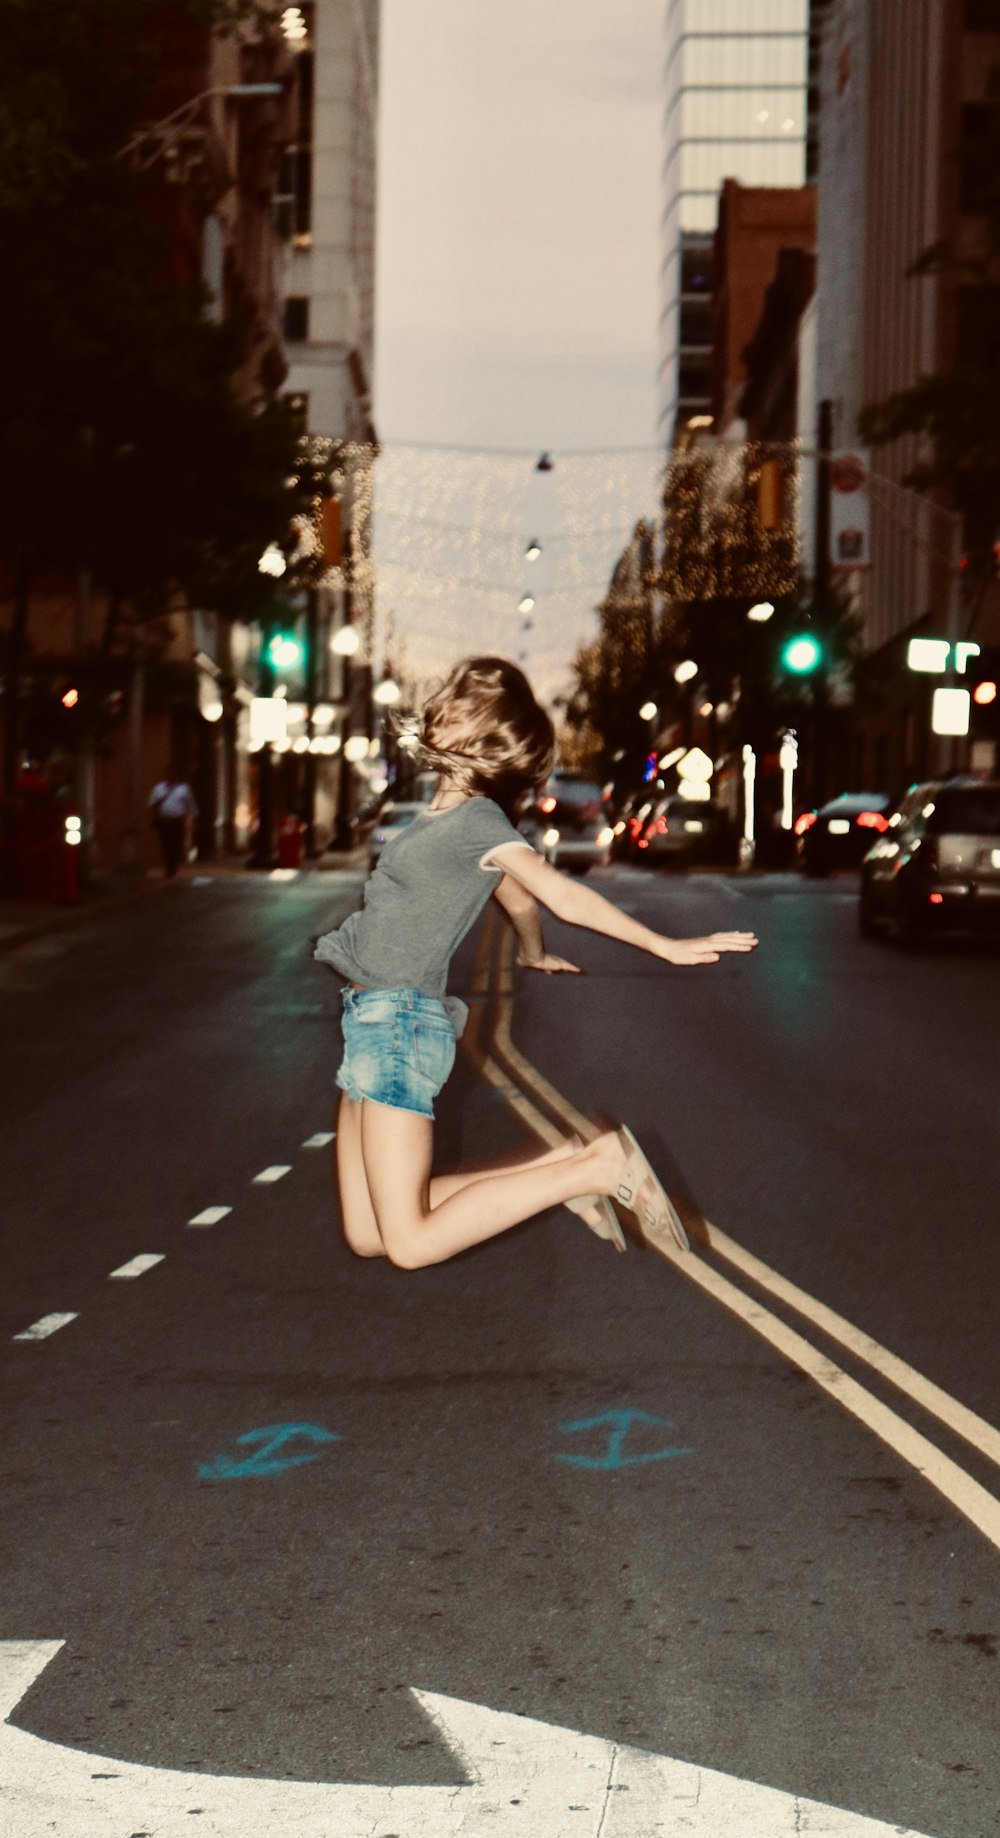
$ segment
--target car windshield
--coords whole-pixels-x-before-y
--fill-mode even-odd
[[[601,787],[596,783],[580,779],[559,777],[549,781],[545,789],[545,796],[556,798],[560,804],[577,809],[582,809],[592,805],[600,806],[602,798]]]
[[[934,807],[926,822],[929,833],[992,836],[1000,835],[1000,787],[943,787],[934,798]]]

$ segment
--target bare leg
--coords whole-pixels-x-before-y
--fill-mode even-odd
[[[362,1150],[362,1105],[341,1094],[336,1122],[335,1167],[344,1237],[350,1248],[359,1256],[368,1257],[385,1256],[385,1246],[379,1231],[368,1185]]]
[[[496,1174],[538,1167],[567,1158],[575,1152],[578,1146],[569,1139],[557,1146],[534,1155],[525,1155],[517,1151],[443,1175],[432,1175],[430,1182],[430,1206],[432,1210],[455,1193],[474,1182]]]
[[[361,1140],[369,1191],[380,1236],[391,1261],[410,1270],[445,1260],[458,1252],[499,1234],[550,1207],[592,1192],[613,1193],[624,1173],[627,1157],[613,1132],[568,1155],[543,1158],[541,1164],[475,1178],[431,1209],[430,1194],[433,1127],[429,1118],[366,1100],[362,1105]]]

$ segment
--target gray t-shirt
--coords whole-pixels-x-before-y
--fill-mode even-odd
[[[376,867],[365,886],[362,906],[335,931],[319,937],[313,956],[334,968],[348,981],[372,988],[414,988],[446,1002],[459,1033],[465,1017],[464,1005],[445,996],[450,960],[501,879],[502,870],[484,865],[497,848],[511,843],[530,848],[495,802],[475,796],[448,809],[424,812],[386,844]]]

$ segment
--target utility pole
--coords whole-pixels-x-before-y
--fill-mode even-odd
[[[828,690],[825,636],[828,620],[831,583],[830,545],[831,519],[830,486],[830,464],[833,434],[833,405],[831,399],[822,399],[818,406],[813,593],[813,617],[819,628],[817,639],[821,646],[820,661],[812,678],[812,798],[817,807],[825,801],[827,772],[827,727]]]

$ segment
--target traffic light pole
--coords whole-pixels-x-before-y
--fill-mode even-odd
[[[831,532],[830,465],[833,432],[833,405],[829,398],[819,402],[817,435],[813,601],[814,620],[818,615],[820,659],[812,679],[812,781],[812,801],[819,807],[826,799],[827,755],[827,661],[824,641],[831,588],[830,539]]]

